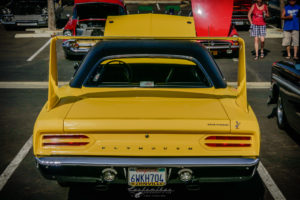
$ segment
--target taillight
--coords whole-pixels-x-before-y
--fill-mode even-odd
[[[82,139],[86,138],[88,139],[89,137],[85,135],[45,135],[44,134],[43,139]]]
[[[209,136],[204,139],[208,142],[205,143],[205,145],[211,147],[249,147],[252,145],[246,141],[251,141],[251,137],[249,136]],[[244,142],[239,142],[239,141],[243,141]]]
[[[251,140],[251,137],[247,136],[210,136],[206,138],[204,139],[206,140]]]
[[[71,135],[43,135],[42,140],[43,140],[42,145],[45,146],[84,146],[88,144],[89,144],[89,137],[85,135],[79,134],[77,135],[73,134]]]
[[[83,146],[89,144],[89,142],[47,142],[43,143],[43,146]]]
[[[243,144],[237,143],[206,143],[207,146],[212,147],[249,147],[252,145],[250,144],[245,144],[241,143]]]

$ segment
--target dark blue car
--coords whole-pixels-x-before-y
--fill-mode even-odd
[[[275,62],[272,67],[271,94],[269,100],[269,104],[277,104],[276,112],[278,128],[282,129],[287,128],[288,125],[299,133],[300,133],[300,62],[295,63],[287,61],[281,61],[279,62]]]

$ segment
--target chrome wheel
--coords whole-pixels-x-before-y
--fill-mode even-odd
[[[283,120],[283,107],[281,97],[278,98],[277,109],[277,119],[279,124],[282,124]]]
[[[281,96],[279,95],[277,103],[277,113],[276,111],[277,117],[277,122],[278,126],[280,129],[284,129],[286,126],[286,118],[285,116],[283,104]]]

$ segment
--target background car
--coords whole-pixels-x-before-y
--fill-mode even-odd
[[[38,27],[47,26],[48,24],[48,15],[47,0],[12,0],[11,2],[6,5],[7,6],[0,11],[2,12],[1,23],[8,29],[9,29],[17,27]]]
[[[117,0],[75,0],[74,5],[73,12],[73,16],[69,18],[68,22],[65,26],[63,31],[63,35],[68,36],[103,36],[107,16],[116,15],[122,15],[126,14],[126,10],[123,1]],[[90,41],[70,40],[66,40],[62,44],[66,57],[75,56],[86,55],[90,47],[96,43],[94,41]]]
[[[252,5],[253,1],[254,0],[234,0],[233,10],[232,17],[232,24],[234,24],[236,26],[245,26],[245,25],[249,26],[250,24],[249,20],[248,19],[248,13]]]
[[[192,10],[195,23],[196,33],[197,37],[238,37],[238,33],[233,24],[232,23],[233,0],[212,0],[208,1],[196,0],[191,0],[192,4]],[[211,51],[213,55],[217,55],[221,53],[233,54],[236,55],[239,47],[237,42],[233,40],[212,41],[212,40],[207,41],[199,41]]]
[[[274,63],[272,67],[271,94],[268,101],[269,104],[277,104],[276,112],[277,120],[278,127],[282,129],[287,128],[287,125],[291,127],[299,133],[300,133],[300,72],[300,63],[296,63],[288,61],[280,61]]]

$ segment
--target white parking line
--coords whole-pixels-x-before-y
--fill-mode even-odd
[[[34,53],[31,57],[27,59],[27,62],[30,62],[31,61],[41,52],[50,44],[51,39],[49,39],[43,46]]]
[[[0,89],[47,89],[48,87],[48,82],[0,82]],[[269,89],[270,87],[270,82],[247,82],[247,88],[250,89]],[[238,83],[234,82],[228,82],[228,85],[231,86],[236,87]],[[59,82],[59,86],[60,86],[68,84],[68,82]]]
[[[46,82],[0,82],[0,89],[47,89],[48,87],[48,82],[44,81]],[[65,85],[69,83],[67,82],[59,82],[59,86]]]
[[[0,190],[1,192],[3,188],[9,179],[15,171],[25,157],[28,153],[30,150],[32,146],[32,136],[31,136],[24,145],[18,153],[6,168],[3,172],[0,177]]]
[[[271,194],[274,199],[275,200],[286,200],[286,199],[274,181],[266,169],[263,165],[261,161],[260,163],[257,170],[258,170],[258,172],[265,185]]]
[[[247,88],[250,89],[266,89],[270,88],[271,84],[270,82],[247,82]],[[237,87],[237,82],[228,82],[226,83],[230,86]]]

